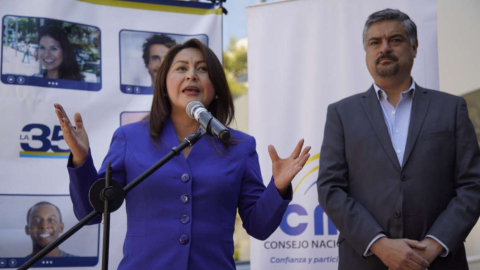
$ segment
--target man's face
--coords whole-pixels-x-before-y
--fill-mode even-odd
[[[167,46],[159,44],[155,44],[150,46],[149,53],[149,62],[147,67],[152,80],[152,86],[155,79],[155,77],[158,70],[165,56],[169,49]]]
[[[381,79],[395,78],[399,75],[409,77],[417,51],[418,42],[412,45],[403,25],[400,21],[392,20],[386,20],[378,22],[372,24],[368,30],[366,37],[366,63],[369,71],[374,80]]]
[[[60,233],[62,233],[64,228],[64,224],[60,220],[60,214],[54,206],[46,204],[42,204],[37,206],[31,211],[28,222],[27,226],[25,228],[26,234],[30,236],[34,245],[43,248],[58,238]]]

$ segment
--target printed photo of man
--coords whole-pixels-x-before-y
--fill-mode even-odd
[[[32,253],[26,257],[31,257],[35,255],[44,248],[57,239],[64,229],[64,224],[62,221],[62,216],[59,208],[55,205],[45,201],[34,204],[28,211],[27,216],[27,224],[25,227],[25,233],[31,237],[32,243]],[[58,247],[57,247],[44,257],[75,257],[72,255],[63,251]]]
[[[152,86],[154,85],[155,79],[156,74],[164,58],[170,47],[176,44],[175,40],[163,34],[159,35],[156,34],[146,39],[143,45],[143,58],[146,68],[147,68],[151,78]]]

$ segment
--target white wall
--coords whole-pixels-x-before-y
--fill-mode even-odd
[[[480,1],[476,0],[460,0],[456,1],[448,0],[437,0],[437,14],[438,36],[439,58],[440,90],[458,95],[462,95],[480,88],[480,56],[479,52],[480,46]],[[420,37],[420,47],[421,45],[421,35]]]
[[[480,1],[476,0],[461,0],[457,1],[447,0],[437,0],[437,15],[438,37],[440,90],[457,95],[462,95],[480,89],[480,11]],[[466,241],[467,254],[471,270],[480,270],[480,223],[477,224],[472,231]],[[421,35],[420,37],[420,47],[421,45]]]

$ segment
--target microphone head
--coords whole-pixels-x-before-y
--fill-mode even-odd
[[[199,101],[192,101],[187,105],[186,110],[186,112],[189,117],[193,119],[195,119],[195,117],[194,113],[197,108],[204,108],[204,105]]]

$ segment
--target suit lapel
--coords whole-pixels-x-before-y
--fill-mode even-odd
[[[399,172],[401,170],[399,162],[396,154],[393,148],[390,136],[388,132],[383,113],[382,109],[377,96],[373,87],[373,85],[362,97],[362,105],[375,132],[377,136],[388,156]]]
[[[406,146],[404,155],[402,168],[404,167],[414,147],[417,140],[427,112],[428,110],[430,100],[426,89],[416,85],[411,114],[408,134]]]

